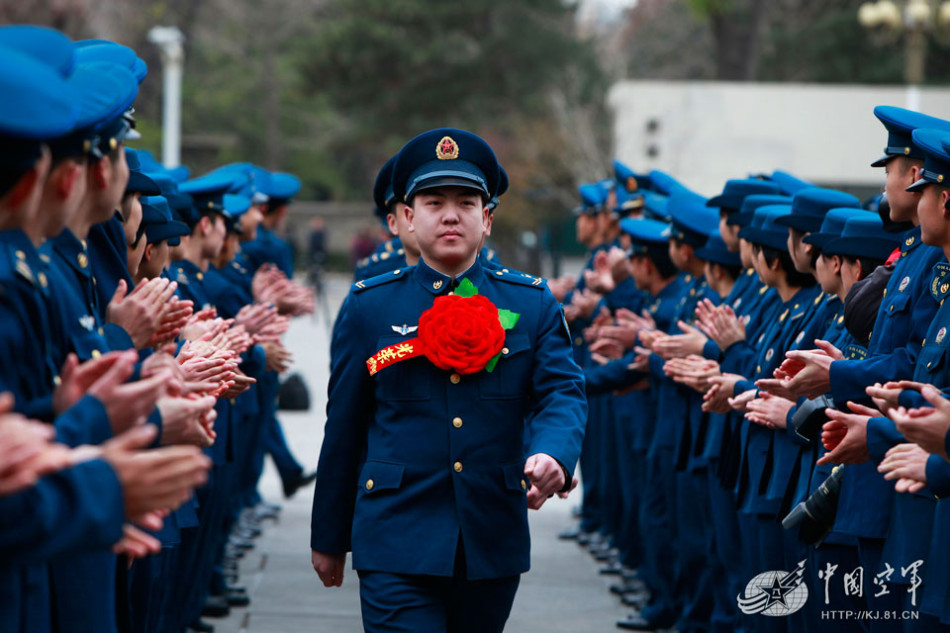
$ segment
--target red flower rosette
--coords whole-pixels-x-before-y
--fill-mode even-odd
[[[485,368],[491,359],[499,355],[504,345],[505,331],[499,319],[499,309],[483,295],[463,296],[451,294],[435,298],[433,305],[420,316],[418,324],[418,338],[422,346],[425,357],[437,367],[461,374],[473,374]]]

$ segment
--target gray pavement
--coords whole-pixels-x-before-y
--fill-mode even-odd
[[[342,588],[324,589],[309,563],[309,525],[312,491],[301,491],[291,500],[281,500],[279,478],[269,461],[260,487],[265,499],[282,502],[283,510],[278,523],[265,523],[265,532],[242,562],[241,582],[249,589],[252,601],[250,607],[233,610],[230,618],[212,621],[219,633],[278,633],[306,631],[312,633],[357,633],[361,631],[357,575],[348,567]],[[523,576],[506,632],[591,633],[615,630],[615,621],[628,613],[607,590],[614,577],[598,576],[596,563],[574,543],[557,540],[557,532],[571,524],[570,510],[580,499],[576,492],[570,500],[551,499],[540,512],[531,512],[532,548],[532,570]],[[292,450],[308,469],[316,466],[322,439],[328,370],[329,331],[321,317],[296,319],[286,338],[295,358],[293,371],[302,373],[311,391],[311,411],[304,413],[281,412],[280,416]],[[350,285],[344,277],[330,278],[327,288],[333,315]]]

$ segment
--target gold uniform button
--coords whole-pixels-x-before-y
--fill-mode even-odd
[[[368,479],[365,484],[366,491],[367,490],[372,490],[374,486],[374,483],[373,479]]]
[[[81,252],[77,254],[77,259],[78,263],[81,268],[86,268],[88,265],[88,258],[86,254]]]
[[[442,287],[443,283],[443,281],[442,280],[438,280],[432,283],[434,289],[438,290]]]
[[[101,353],[98,349],[94,349],[91,353],[91,358],[96,359],[100,358],[101,354]]]
[[[460,417],[457,417],[453,418],[452,423],[455,428],[459,428],[462,427],[463,423],[462,419]]]
[[[21,260],[25,260],[25,256],[26,258],[25,252],[21,250],[17,250],[15,254],[17,258]]]
[[[505,347],[502,350],[502,354],[505,355],[509,354],[509,348]]]
[[[523,478],[520,482],[521,488],[524,490],[528,489],[527,488],[527,484],[525,480]]]
[[[459,461],[455,462],[453,467],[455,472],[458,473],[462,472],[463,469],[463,465]]]
[[[203,280],[203,274],[202,272],[198,272],[196,276],[199,281]]]
[[[61,377],[57,375],[58,376],[54,376],[53,381],[55,386],[57,386],[57,387],[61,385],[62,381]]]
[[[501,271],[496,271],[496,275],[501,276],[503,276],[504,273]]]
[[[42,271],[38,273],[38,278],[41,285],[41,286],[45,287],[48,285],[48,281],[46,276],[44,272],[42,272]]]
[[[399,269],[397,269],[393,271],[393,275],[397,275],[402,271]]]
[[[453,384],[457,384],[459,383],[461,379],[459,375],[455,373],[454,373],[450,375],[450,382]]]

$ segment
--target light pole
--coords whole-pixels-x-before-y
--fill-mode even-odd
[[[927,36],[931,33],[938,36],[947,36],[950,32],[950,1],[924,0],[904,0],[899,3],[889,0],[878,0],[870,2],[866,2],[859,7],[858,18],[860,24],[882,39],[894,41],[904,35],[905,40],[905,81],[907,85],[906,107],[913,110],[920,110],[920,97],[919,86],[924,82],[927,47]]]
[[[180,166],[181,116],[181,90],[184,56],[183,42],[185,37],[177,27],[164,27],[160,26],[149,29],[148,40],[160,47],[163,70],[163,118],[162,141],[162,162],[167,169]]]

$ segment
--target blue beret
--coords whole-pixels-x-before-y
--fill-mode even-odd
[[[671,237],[694,246],[701,246],[706,243],[709,235],[718,228],[719,220],[718,213],[706,206],[706,199],[689,191],[681,190],[670,196],[667,208],[671,217]]]
[[[497,193],[492,197],[487,206],[492,212],[499,204],[499,197],[506,193],[509,187],[509,179],[506,171],[499,164],[499,179]]]
[[[842,229],[841,236],[826,243],[822,248],[823,254],[867,258],[884,261],[901,243],[901,236],[885,232],[882,220],[873,213],[862,213],[849,218]]]
[[[584,183],[579,186],[578,190],[581,200],[581,206],[575,210],[575,215],[582,214],[596,214],[602,209],[607,200],[607,191],[597,183]]]
[[[79,113],[78,101],[73,91],[57,72],[47,65],[21,52],[0,46],[0,93],[3,97],[0,101],[0,165],[13,168],[27,167],[35,163],[42,153],[42,142],[62,136],[73,129]]]
[[[788,230],[776,221],[791,214],[791,205],[781,204],[762,206],[755,210],[752,222],[749,226],[742,228],[739,232],[739,237],[753,243],[787,253]]]
[[[783,226],[790,227],[802,232],[812,232],[820,229],[825,214],[832,208],[845,207],[860,208],[861,204],[859,199],[852,195],[836,190],[814,187],[799,191],[793,197],[791,214],[782,218],[778,223]]]
[[[819,231],[810,233],[803,238],[803,242],[821,248],[831,240],[840,237],[842,231],[847,220],[857,215],[861,214],[868,215],[866,210],[847,207],[849,208],[837,208],[829,210],[825,216]]]
[[[181,236],[189,235],[191,231],[187,225],[174,219],[169,205],[166,199],[161,196],[141,197],[143,213],[142,222],[148,244],[166,240],[179,242]]]
[[[732,213],[727,217],[726,222],[729,225],[744,227],[749,225],[752,221],[755,210],[763,206],[779,204],[791,204],[792,198],[788,196],[778,195],[756,195],[745,197],[738,213]]]
[[[950,140],[950,132],[939,129],[918,128],[914,130],[912,134],[914,143],[924,153],[924,165],[921,178],[908,187],[906,191],[920,191],[927,183],[932,183],[950,186],[950,154],[945,143]]]
[[[728,248],[718,231],[713,233],[709,236],[705,245],[695,250],[695,255],[699,258],[708,262],[728,266],[742,267],[740,252],[732,252]]]
[[[395,162],[396,156],[394,155],[385,162],[379,171],[375,180],[373,190],[373,196],[375,205],[374,214],[381,219],[384,219],[389,212],[390,204],[396,199],[393,191],[392,182],[392,169]]]
[[[723,189],[722,193],[709,199],[706,204],[711,207],[717,207],[737,211],[741,208],[743,200],[750,195],[776,195],[780,193],[778,185],[769,181],[758,179],[736,179],[727,181]]]
[[[913,139],[913,132],[917,129],[926,128],[950,131],[950,122],[917,112],[893,106],[882,105],[874,108],[874,115],[882,122],[888,133],[887,145],[884,149],[884,155],[872,163],[871,166],[882,167],[892,158],[896,156],[906,156],[919,159],[925,159],[925,153],[916,143]]]
[[[668,196],[651,191],[646,190],[642,192],[645,215],[654,219],[664,222],[669,222],[670,218],[668,211]]]
[[[775,170],[769,179],[778,186],[781,194],[788,196],[794,196],[800,190],[816,186],[809,182],[803,180],[787,172],[779,170]]]
[[[613,160],[614,177],[619,187],[629,193],[636,192],[645,189],[649,189],[652,185],[649,175],[643,174],[638,174],[618,160]]]
[[[620,221],[620,229],[631,237],[631,254],[646,254],[650,248],[667,248],[671,232],[669,224],[646,218],[625,218]]]
[[[263,193],[270,198],[273,206],[279,206],[297,195],[301,187],[301,182],[297,177],[291,174],[283,172],[271,172],[268,179]]]
[[[393,188],[397,198],[409,202],[416,193],[426,188],[451,185],[477,189],[487,201],[497,194],[499,179],[499,166],[495,155],[489,144],[476,135],[466,131],[450,128],[440,128],[423,133],[409,141],[398,153],[393,170]]]
[[[0,46],[17,50],[49,66],[63,78],[68,78],[75,68],[77,61],[76,48],[69,38],[57,30],[47,27],[31,25],[7,25],[0,28]]]

